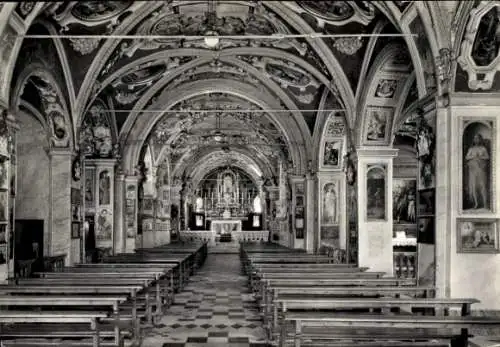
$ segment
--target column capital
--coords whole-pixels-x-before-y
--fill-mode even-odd
[[[59,156],[66,156],[72,159],[74,155],[74,151],[70,148],[63,148],[51,147],[53,148],[48,148],[47,151],[48,155],[52,157]]]
[[[390,159],[396,157],[398,154],[399,150],[391,147],[372,147],[374,148],[361,147],[356,150],[358,160],[362,158],[369,158],[386,159]]]
[[[123,175],[124,177],[125,182],[129,184],[138,184],[140,177],[135,175]]]

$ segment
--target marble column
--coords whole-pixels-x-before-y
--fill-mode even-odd
[[[137,247],[140,247],[142,243],[141,240],[141,235],[138,235],[138,188],[139,176],[127,176],[124,178],[125,184],[125,202],[126,206],[125,221],[126,230],[123,234],[126,236],[125,247],[125,252],[130,253]]]
[[[114,237],[113,254],[125,252],[126,246],[126,230],[125,225],[126,216],[125,209],[126,205],[125,200],[125,175],[122,173],[116,173],[115,178],[114,185],[115,183],[114,193],[115,191],[114,200]]]
[[[305,204],[306,204],[305,219],[305,227],[304,236],[305,248],[308,253],[313,253],[315,250],[314,246],[317,244],[316,239],[317,232],[316,225],[316,207],[315,190],[316,184],[315,179],[315,175],[311,174],[307,174],[306,177],[305,191],[306,195]]]
[[[49,217],[50,255],[55,255],[66,254],[66,265],[70,265],[71,261],[71,202],[71,179],[72,151],[68,149],[62,149],[54,148],[49,152],[50,162],[50,210]]]
[[[358,163],[358,211],[359,239],[358,266],[363,267],[368,267],[373,271],[381,271],[391,277],[393,273],[393,247],[392,243],[393,235],[392,183],[393,173],[393,159],[399,150],[387,147],[373,148],[361,148],[357,149]],[[377,204],[381,206],[372,207]]]

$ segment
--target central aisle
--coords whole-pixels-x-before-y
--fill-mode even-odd
[[[246,278],[240,274],[240,260],[238,254],[209,254],[203,267],[190,280],[183,292],[175,295],[175,303],[161,320],[160,326],[155,328],[145,336],[142,347],[174,347],[207,346],[220,347],[224,346],[239,347],[262,347],[267,346],[264,332],[257,308],[252,296],[248,291]]]

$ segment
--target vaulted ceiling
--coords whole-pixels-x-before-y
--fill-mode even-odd
[[[328,108],[345,117],[348,128],[355,128],[359,122],[356,118],[367,107],[393,107],[416,95],[415,77],[410,81],[413,68],[403,38],[389,35],[402,33],[394,14],[404,12],[410,2],[326,1],[187,1],[81,1],[47,3],[42,13],[28,31],[28,35],[66,35],[48,46],[49,38],[36,37],[24,40],[13,80],[19,77],[24,66],[40,59],[66,90],[64,97],[73,114],[77,129],[104,117],[109,124],[116,139],[124,146],[132,140],[152,146],[157,159],[167,153],[173,165],[201,153],[239,151],[255,156],[274,168],[279,160],[297,165],[312,155],[315,132],[320,109]],[[24,90],[23,100],[35,105],[42,103],[38,92],[30,87]],[[215,47],[208,46],[203,37],[208,33],[224,36]],[[26,18],[32,9],[25,2],[16,8],[17,15]],[[388,46],[397,44],[401,52],[382,58]],[[368,93],[382,82],[387,90],[380,92],[372,98]],[[328,36],[319,38],[303,36],[310,33],[320,33]],[[383,36],[362,36],[375,33]]]

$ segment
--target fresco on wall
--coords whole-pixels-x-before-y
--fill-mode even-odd
[[[396,91],[396,86],[397,88],[398,81],[394,79],[381,79],[378,84],[376,88],[375,95],[375,97],[387,99],[393,97]]]
[[[99,205],[109,205],[111,200],[110,196],[111,194],[111,179],[110,174],[108,170],[104,170],[99,173]]]
[[[128,185],[126,189],[126,228],[127,238],[135,238],[136,232],[136,187],[133,185]]]
[[[95,173],[94,175],[95,169],[93,168],[88,168],[86,169],[85,170],[85,205],[87,208],[96,206],[95,205]]]
[[[368,220],[375,220],[386,219],[386,165],[368,165],[367,170],[367,183],[366,187],[367,191],[367,202],[366,211]]]
[[[112,241],[112,227],[113,219],[112,212],[108,209],[101,209],[97,217],[97,227],[96,240],[103,241]]]
[[[342,151],[342,143],[341,139],[336,141],[329,141],[325,142],[324,148],[323,165],[330,168],[340,168],[340,158]]]
[[[388,141],[389,133],[389,128],[392,121],[392,108],[382,107],[368,107],[367,110],[367,115],[365,129],[365,136],[364,136],[366,144],[384,144]]]
[[[494,156],[491,151],[494,147],[493,138],[493,122],[489,121],[477,122],[465,122],[462,137],[462,210],[468,212],[476,213],[493,212],[493,194],[492,159]]]
[[[428,94],[437,88],[434,69],[434,59],[423,23],[419,15],[417,15],[413,21],[409,24],[410,31],[416,35],[414,36],[415,44],[419,53],[421,63],[423,71],[427,93]]]
[[[412,224],[416,223],[416,179],[405,179],[393,178],[393,222],[396,224]]]
[[[339,197],[338,190],[338,183],[328,183],[324,185],[323,190],[322,215],[322,224],[327,224],[329,225],[338,223],[338,201]]]

